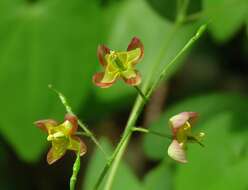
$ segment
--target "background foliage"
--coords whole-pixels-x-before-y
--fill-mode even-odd
[[[45,162],[45,155],[48,148],[44,135],[32,125],[35,120],[45,118],[63,119],[65,111],[58,99],[46,86],[51,83],[68,97],[69,102],[80,117],[96,132],[98,137],[104,136],[103,143],[111,151],[116,144],[123,129],[136,94],[134,90],[119,82],[111,88],[103,90],[92,85],[91,76],[101,69],[96,58],[96,48],[99,43],[104,43],[114,49],[125,49],[133,36],[139,36],[145,45],[145,58],[138,66],[145,81],[149,77],[159,56],[163,57],[162,65],[167,64],[193,34],[201,23],[209,22],[208,32],[191,51],[180,60],[180,64],[171,75],[170,81],[161,85],[146,108],[138,124],[168,134],[167,119],[180,111],[198,111],[201,116],[195,130],[204,130],[207,135],[204,149],[191,145],[188,154],[190,163],[186,165],[179,165],[169,159],[166,152],[169,142],[159,137],[135,135],[116,178],[114,189],[125,189],[127,184],[129,189],[161,190],[200,189],[206,190],[223,189],[246,190],[248,186],[246,178],[248,165],[247,152],[248,98],[247,100],[248,65],[248,0],[190,0],[188,22],[181,26],[175,25],[176,1],[164,0],[20,0],[0,0],[0,84],[1,88],[0,99],[1,110],[0,125],[0,171],[0,184],[0,189],[66,189],[71,170],[73,154],[69,154],[54,166],[48,167]],[[90,190],[104,164],[102,156],[94,147],[90,141],[86,141],[89,147],[89,154],[82,159],[81,180],[78,185],[78,189]]]

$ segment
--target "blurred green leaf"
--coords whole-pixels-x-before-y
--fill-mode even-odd
[[[165,17],[172,21],[175,21],[177,13],[177,1],[166,0],[160,1],[162,0],[147,0],[148,3],[149,1],[149,3],[160,15]]]
[[[232,114],[228,111],[217,115],[204,124],[204,128],[206,133],[206,139],[204,143],[206,146],[204,149],[199,146],[190,146],[188,151],[189,163],[185,165],[179,165],[174,179],[175,189],[178,190],[188,189],[195,190],[201,189],[204,190],[227,189],[234,189],[245,190],[244,186],[247,188],[247,182],[242,176],[247,176],[247,170],[241,167],[247,166],[247,158],[244,162],[244,157],[238,160],[234,159],[235,157],[235,153],[232,148],[235,143],[235,137],[240,134],[230,132],[230,128],[232,127]],[[234,180],[224,181],[238,175],[234,175],[236,174],[240,175],[240,179],[235,177]],[[241,145],[236,144],[237,147]],[[238,185],[240,181],[242,184]],[[245,141],[245,138],[242,140]]]
[[[124,190],[128,189],[135,190],[139,190],[143,189],[141,186],[141,184],[128,166],[123,162],[122,162],[116,174],[116,176],[113,185],[113,189]],[[94,186],[100,174],[106,163],[106,160],[103,155],[102,152],[97,149],[93,155],[90,162],[87,167],[85,181],[82,189],[86,189],[88,190],[93,189]],[[112,152],[112,148],[110,144],[107,140],[103,139],[100,142],[107,152]]]
[[[174,1],[168,0],[147,0],[156,11],[161,15],[165,17],[170,20],[174,21],[176,20],[177,12],[177,1],[175,0]],[[187,9],[188,14],[193,14],[191,13],[199,12],[201,8],[201,0],[191,0],[190,2],[189,0],[188,11]]]
[[[248,185],[247,177],[248,175],[248,169],[247,171],[248,165],[248,159],[242,161],[236,165],[229,167],[227,172],[223,174],[224,175],[220,178],[213,184],[207,189],[210,190],[214,190],[218,189],[219,190],[226,189],[245,190],[247,189]]]
[[[21,158],[27,161],[35,161],[40,155],[44,148],[46,141],[41,132],[32,125],[35,120],[46,118],[56,118],[62,120],[63,118],[64,109],[60,103],[58,98],[47,88],[47,84],[51,83],[67,96],[72,106],[76,110],[82,105],[89,91],[91,83],[91,77],[97,64],[97,62],[95,54],[99,36],[99,13],[96,1],[76,0],[64,1],[50,0],[38,1],[33,3],[22,0],[11,1],[7,0],[1,0],[0,3],[0,72],[0,84],[1,88],[0,101],[2,109],[0,123],[0,128],[1,132],[7,140],[17,152]]]
[[[166,189],[167,190],[171,190],[172,188],[172,172],[170,166],[169,168],[169,163],[165,162],[164,162],[149,172],[145,177],[144,183],[145,185],[144,190],[162,190]]]
[[[248,1],[246,0],[203,0],[204,15],[210,21],[210,25],[209,27],[211,32],[216,40],[220,42],[224,42],[231,38],[241,27],[244,24],[247,17],[248,7]]]
[[[195,97],[190,98],[176,104],[169,108],[166,112],[162,114],[159,120],[154,122],[149,128],[153,130],[158,132],[170,134],[171,132],[168,126],[168,121],[170,117],[178,113],[185,111],[193,111],[198,112],[200,116],[198,122],[196,123],[197,127],[195,129],[197,130],[202,127],[203,124],[216,115],[224,111],[229,110],[233,115],[233,125],[237,128],[245,127],[247,123],[248,113],[248,109],[246,105],[248,105],[248,101],[246,97],[241,96],[232,94],[218,93],[220,94],[212,94]],[[146,135],[144,141],[144,150],[147,155],[151,158],[157,160],[164,158],[167,152],[167,149],[169,145],[170,141],[153,135]]]
[[[118,50],[122,50],[126,49],[133,36],[138,36],[144,44],[145,52],[144,60],[136,66],[141,73],[144,81],[152,71],[154,66],[158,60],[158,58],[162,53],[163,60],[161,65],[164,65],[172,59],[194,33],[198,25],[197,23],[181,27],[177,27],[173,24],[159,16],[148,4],[145,0],[128,0],[115,5],[115,7],[111,7],[104,13],[108,15],[105,18],[112,21],[106,22],[106,27],[109,28],[107,40],[104,43],[112,49]],[[96,92],[99,98],[108,102],[117,99],[121,100],[129,96],[128,95],[136,93],[136,91],[123,83],[123,81],[119,81],[109,89],[102,89],[96,88]],[[166,47],[164,52],[161,51],[163,47]],[[158,67],[157,71],[160,71]]]

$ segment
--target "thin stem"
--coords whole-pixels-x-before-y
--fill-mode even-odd
[[[97,190],[101,184],[104,178],[107,173],[113,162],[116,157],[117,154],[122,146],[124,142],[128,137],[127,135],[126,137],[121,139],[121,140],[118,144],[112,156],[108,161],[101,173],[94,188],[94,190]]]
[[[81,136],[91,137],[88,135],[90,134],[88,134],[85,132],[77,132],[74,134]]]
[[[110,168],[110,172],[105,185],[104,188],[104,190],[111,190],[114,178],[118,167],[122,157],[124,153],[132,134],[131,132],[128,132],[126,136],[125,135],[125,139],[127,140],[123,141],[122,145],[116,155],[114,160],[113,161],[112,167]]]
[[[79,120],[78,121],[79,126],[83,127],[82,128],[87,134],[99,149],[104,155],[106,160],[108,157],[107,153],[105,151],[99,142],[91,131]]]
[[[200,38],[206,29],[207,25],[203,25],[198,29],[196,33],[186,44],[179,52],[164,68],[160,74],[158,79],[154,82],[150,90],[147,95],[147,97],[150,97],[152,93],[157,87],[160,83],[161,81],[166,79],[169,77],[167,77],[172,65],[190,48],[191,48],[194,43]]]
[[[173,139],[172,135],[167,134],[163,134],[159,132],[151,130],[149,130],[145,128],[137,127],[133,127],[133,131],[135,132],[139,132],[151,134],[165,138],[170,139],[170,140]]]
[[[142,98],[144,98],[142,99],[146,102],[149,100],[147,98],[142,91],[139,86],[134,86],[134,87]]]
[[[77,153],[77,156],[73,166],[73,171],[72,175],[70,179],[70,190],[75,190],[76,180],[77,182],[77,176],[80,169],[80,153]]]
[[[105,166],[100,175],[95,186],[94,185],[94,190],[97,190],[101,184],[101,183],[103,180],[110,167],[110,162],[108,162]]]
[[[194,136],[190,136],[190,135],[187,137],[189,141],[195,142],[199,144],[201,147],[205,147],[205,146],[199,139]]]
[[[118,144],[115,152],[117,152],[115,157],[114,158],[112,165],[110,168],[110,172],[103,190],[109,190],[112,188],[113,180],[115,176],[118,167],[121,159],[124,153],[131,136],[132,132],[133,132],[132,129],[145,104],[145,102],[139,97],[138,97],[133,108],[127,124],[125,129],[124,134],[121,139],[119,144]],[[148,98],[150,97],[152,93],[161,81],[162,80],[167,76],[168,71],[170,68],[175,62],[187,49],[191,47],[194,42],[202,35],[203,31],[205,31],[206,25],[200,27],[195,35],[189,41],[170,63],[166,65],[165,69],[163,69],[159,76],[159,77],[153,84],[150,90],[146,95],[147,99]]]
[[[184,22],[188,22],[197,20],[201,18],[203,16],[204,12],[202,11],[194,13],[193,13],[185,17]]]
[[[105,156],[107,159],[107,155],[106,153],[94,135],[86,126],[79,118],[78,120],[78,124],[84,131],[86,135],[87,136],[91,138],[91,139],[102,152]],[[68,103],[65,96],[51,85],[50,83],[49,85],[47,86],[51,89],[58,95],[60,99],[62,104],[64,105],[67,112],[72,114],[75,115],[72,110],[71,106]]]
[[[183,22],[186,15],[188,6],[189,4],[189,0],[178,0],[177,3],[177,15],[176,22],[181,23]]]

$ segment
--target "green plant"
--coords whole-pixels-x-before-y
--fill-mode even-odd
[[[160,65],[163,58],[161,55],[166,49],[168,45],[164,45],[155,63],[154,69],[151,71],[150,76],[144,83],[141,88],[137,86],[141,83],[141,79],[137,71],[133,69],[133,65],[137,63],[144,55],[144,50],[143,45],[138,38],[133,38],[126,52],[115,53],[105,46],[99,46],[98,51],[98,57],[101,63],[104,67],[106,69],[104,73],[97,73],[93,78],[94,83],[98,86],[106,88],[111,86],[119,76],[123,77],[125,82],[135,87],[139,94],[134,105],[130,115],[125,129],[119,142],[111,156],[106,158],[107,162],[95,185],[94,189],[98,189],[107,173],[108,173],[104,187],[105,190],[111,190],[113,183],[119,164],[133,132],[142,132],[149,133],[149,130],[135,127],[135,124],[144,106],[160,83],[168,78],[171,74],[171,73],[178,63],[178,59],[198,40],[206,29],[206,25],[202,25],[197,31],[195,35],[190,39],[171,61],[160,69]],[[187,0],[183,1],[178,1],[178,15],[175,24],[175,29],[181,27],[185,21],[188,2]],[[169,150],[169,155],[178,161],[185,162],[185,156],[179,144],[176,146],[170,146]],[[74,189],[78,171],[80,167],[79,153],[78,153],[73,169],[73,174],[71,178],[71,182],[70,189]],[[90,130],[79,120],[79,125],[83,129],[86,136],[90,137],[97,146],[105,153],[105,152]],[[55,89],[53,90],[58,94],[68,113],[73,114],[73,113],[65,97]],[[185,132],[185,140],[189,139],[190,132]],[[188,126],[187,121],[190,117],[185,119],[183,126]],[[199,142],[198,136],[191,139],[191,140]],[[179,143],[183,133],[177,137]],[[185,115],[181,114],[178,119],[181,120]],[[152,78],[157,72],[159,73],[158,77]],[[183,127],[182,130],[188,130],[188,127]],[[156,132],[151,132],[151,134],[156,134]],[[174,124],[171,126],[180,126]]]

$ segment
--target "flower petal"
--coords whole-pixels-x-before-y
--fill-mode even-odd
[[[36,126],[46,132],[48,132],[49,128],[51,128],[57,126],[58,124],[55,120],[49,119],[45,119],[47,120],[39,120],[33,123],[36,125]]]
[[[99,72],[101,73],[96,73],[93,77],[93,83],[97,86],[98,86],[102,88],[107,88],[111,86],[112,86],[112,85],[116,80],[118,76],[119,75],[114,75],[108,72],[102,73],[104,72]]]
[[[138,63],[140,59],[141,52],[140,48],[137,48],[133,50],[127,52],[127,64],[129,64],[134,65]]]
[[[76,130],[77,132],[78,126],[78,120],[76,116],[72,114],[66,114],[65,116],[65,120],[67,120],[71,123],[72,127],[70,131],[71,136],[73,134],[75,134]]]
[[[197,118],[198,114],[195,112],[183,112],[181,113],[180,113],[170,118],[170,123],[173,129],[174,128],[179,128],[183,126],[184,126],[184,125],[187,121],[191,123]]]
[[[125,65],[125,64],[128,60],[128,52],[124,51],[126,52],[116,52],[117,57],[120,61],[121,63]]]
[[[87,148],[85,144],[82,140],[82,139],[76,136],[74,136],[70,138],[70,143],[68,147],[69,150],[72,150],[78,152],[78,151],[80,152],[80,156],[82,156],[87,152]]]
[[[69,143],[70,142],[66,139],[60,139],[62,140],[58,140],[52,141],[52,146],[47,155],[47,160],[48,164],[52,164],[61,158],[66,152],[67,147]]]
[[[122,77],[126,84],[127,83],[129,85],[134,86],[138,86],[141,82],[141,76],[136,70],[130,69],[126,71],[121,73],[122,75]]]
[[[173,159],[177,161],[182,163],[186,163],[188,162],[186,158],[186,153],[182,146],[179,144],[177,140],[173,140],[168,149],[168,155]]]
[[[107,64],[107,62],[105,58],[105,55],[110,53],[110,50],[107,46],[103,45],[99,45],[97,51],[97,56],[101,65],[103,65],[105,67]]]
[[[133,37],[129,45],[128,46],[127,50],[129,51],[134,50],[138,48],[140,49],[140,55],[138,59],[137,59],[135,63],[136,63],[143,58],[144,54],[144,47],[142,43],[138,37]]]

